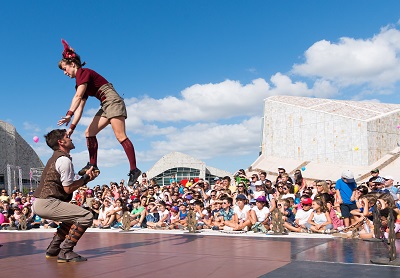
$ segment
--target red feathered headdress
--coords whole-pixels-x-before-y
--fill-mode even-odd
[[[63,58],[68,59],[72,58],[76,58],[77,54],[75,53],[74,49],[69,46],[67,42],[63,39],[62,38],[62,43],[64,46],[64,50],[62,54]]]

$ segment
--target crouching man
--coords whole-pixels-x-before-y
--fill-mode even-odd
[[[92,226],[93,218],[92,213],[88,210],[68,202],[72,199],[72,194],[75,190],[96,178],[99,174],[91,168],[86,171],[82,178],[78,180],[74,180],[74,169],[70,155],[70,151],[75,148],[65,129],[56,129],[45,135],[46,143],[54,152],[52,156],[48,161],[41,177],[40,183],[33,195],[36,198],[33,204],[33,209],[36,214],[43,218],[61,222],[57,229],[52,241],[46,251],[46,258],[58,257],[57,262],[61,263],[86,261],[87,259],[72,251],[73,249],[88,227]]]

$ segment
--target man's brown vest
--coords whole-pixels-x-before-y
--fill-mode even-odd
[[[41,176],[40,184],[33,194],[34,197],[42,199],[53,198],[58,199],[62,201],[69,201],[72,199],[72,195],[65,192],[62,184],[60,179],[61,175],[57,171],[55,167],[56,161],[59,157],[64,156],[71,158],[68,154],[60,150],[56,150],[48,161],[44,170]]]

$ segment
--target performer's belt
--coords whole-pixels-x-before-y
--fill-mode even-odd
[[[103,90],[98,90],[96,93],[95,97],[98,98],[102,103],[105,99],[106,100],[105,92],[101,91]]]

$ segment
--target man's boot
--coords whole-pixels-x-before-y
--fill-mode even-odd
[[[69,234],[65,236],[65,240],[58,256],[57,262],[61,263],[72,262],[76,262],[87,261],[87,259],[81,256],[74,252],[73,253],[73,249],[88,227],[77,224],[73,224],[69,230]]]
[[[53,239],[49,245],[46,251],[46,258],[53,258],[57,257],[60,252],[61,248],[60,247],[61,243],[65,240],[66,235],[68,234],[72,224],[68,224],[60,223],[59,227],[58,227],[56,232],[54,235]]]

